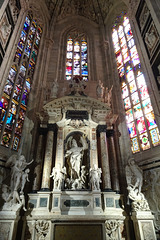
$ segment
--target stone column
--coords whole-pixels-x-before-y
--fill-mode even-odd
[[[47,139],[45,153],[43,169],[42,180],[41,186],[41,190],[49,190],[50,188],[50,177],[52,165],[52,161],[53,147],[53,143],[55,127],[57,125],[53,124],[49,124],[48,127]]]
[[[97,129],[100,135],[100,141],[101,157],[102,173],[103,185],[103,189],[107,191],[111,190],[111,186],[110,169],[109,163],[108,148],[107,144],[106,129],[106,125],[98,125],[98,129]]]
[[[109,150],[110,165],[111,175],[112,189],[117,192],[121,191],[120,190],[119,184],[118,171],[117,159],[116,154],[114,140],[114,130],[112,129],[108,130],[107,129],[107,134]]]
[[[37,152],[35,162],[34,176],[35,176],[32,188],[33,193],[34,192],[36,192],[40,190],[41,181],[42,169],[43,160],[44,146],[43,141],[44,143],[44,135],[47,129],[41,128],[40,127],[39,134],[39,135],[37,147]]]

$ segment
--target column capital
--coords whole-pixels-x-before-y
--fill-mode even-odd
[[[114,132],[115,133],[114,129],[110,129],[106,131],[107,137],[108,138],[114,136]]]
[[[53,131],[53,132],[57,130],[57,124],[53,123],[55,124],[47,124],[47,127],[48,131]]]
[[[98,133],[105,132],[107,131],[107,125],[98,125],[97,130]]]

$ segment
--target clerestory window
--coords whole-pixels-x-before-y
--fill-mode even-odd
[[[134,153],[149,149],[152,146],[156,146],[160,144],[160,140],[159,131],[156,122],[154,112],[144,74],[143,73],[139,57],[131,28],[128,17],[124,16],[122,21],[116,21],[116,22],[113,28],[112,38],[115,52],[118,72],[121,85],[122,97],[125,109],[126,121],[131,143],[132,152]]]
[[[26,113],[29,96],[30,91],[34,72],[36,65],[37,58],[39,49],[42,32],[41,26],[37,24],[37,22],[30,13],[28,14],[25,20],[23,28],[21,32],[19,40],[13,61],[7,78],[2,97],[0,103],[0,127],[1,145],[17,150],[19,146]]]
[[[65,71],[66,80],[71,80],[73,76],[79,76],[83,78],[86,82],[88,79],[88,70],[87,51],[87,42],[85,34],[77,32],[78,31],[74,31],[70,33],[67,38],[67,42],[66,61],[66,73]]]

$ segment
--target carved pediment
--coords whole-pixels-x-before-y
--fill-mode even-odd
[[[59,121],[62,119],[64,113],[68,110],[77,110],[81,111],[84,110],[88,112],[94,119],[94,121],[98,122],[100,121],[104,121],[111,111],[111,109],[107,104],[100,101],[96,99],[84,96],[66,96],[61,98],[55,99],[45,104],[43,108],[45,113],[48,115],[49,119],[50,122],[54,122]]]

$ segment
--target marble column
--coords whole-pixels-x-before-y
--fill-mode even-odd
[[[43,161],[44,145],[44,135],[47,129],[41,128],[40,127],[39,134],[39,135],[37,147],[37,152],[35,162],[34,176],[35,176],[32,188],[32,191],[35,192],[39,191],[41,186],[40,187],[41,183],[42,167]]]
[[[52,165],[53,146],[54,136],[54,132],[56,128],[56,125],[54,124],[48,124],[48,128],[47,139],[45,152],[43,168],[42,181],[41,186],[41,190],[50,190],[50,177]]]
[[[98,129],[97,127],[98,132],[100,135],[100,141],[101,157],[102,174],[103,186],[103,190],[109,191],[111,190],[111,186],[110,169],[109,163],[108,148],[107,144],[106,129],[106,125],[98,125]]]
[[[113,129],[109,129],[108,131],[107,129],[107,136],[109,149],[110,167],[111,175],[112,189],[117,192],[121,191],[120,190],[119,184],[118,169],[116,153],[115,149],[114,138],[114,131]]]

